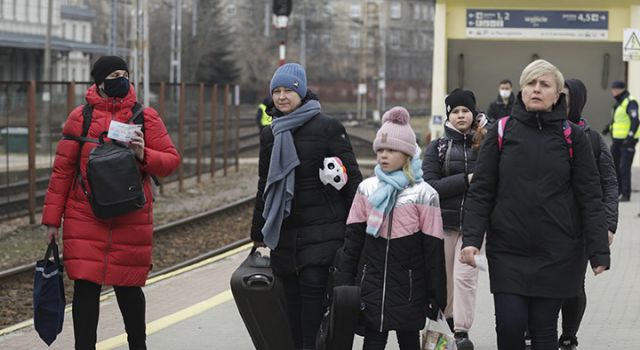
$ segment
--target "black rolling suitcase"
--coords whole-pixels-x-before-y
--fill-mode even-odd
[[[286,309],[286,302],[282,282],[271,270],[269,257],[261,256],[254,246],[249,255],[241,265],[232,274],[230,283],[233,296],[241,316],[257,350],[294,350],[294,345]]]

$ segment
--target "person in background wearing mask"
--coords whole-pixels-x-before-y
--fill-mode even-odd
[[[611,86],[611,92],[617,103],[613,106],[613,118],[609,128],[603,131],[606,135],[610,130],[613,142],[611,148],[611,152],[615,163],[620,196],[619,198],[620,202],[626,202],[630,201],[631,187],[631,168],[635,152],[635,147],[640,137],[639,109],[637,100],[626,90],[626,84],[622,81],[614,81]]]
[[[603,138],[597,131],[592,129],[582,115],[582,111],[586,103],[587,93],[585,85],[579,79],[567,79],[563,90],[567,106],[567,118],[582,128],[590,141],[598,169],[603,196],[603,203],[606,216],[609,244],[612,244],[618,221],[618,187],[613,159]],[[562,334],[559,341],[560,350],[577,350],[578,343],[576,335],[586,308],[586,297],[584,283],[581,292],[575,297],[565,299],[562,308]]]
[[[90,153],[98,144],[90,142],[80,143],[74,140],[63,139],[58,142],[51,176],[42,213],[42,224],[46,226],[47,241],[57,240],[59,228],[63,224],[64,266],[69,278],[74,281],[72,312],[76,350],[95,349],[100,305],[100,293],[103,285],[113,286],[125,326],[130,350],[146,350],[145,297],[141,287],[145,285],[151,266],[153,231],[153,194],[149,175],[166,177],[180,166],[180,157],[169,136],[162,119],[153,108],[147,107],[143,109],[144,131],[138,130],[128,146],[134,153],[143,177],[144,194],[147,200],[143,208],[107,220],[96,218],[84,189],[89,185],[80,186],[76,181],[86,181],[87,164]],[[92,120],[86,137],[96,139],[104,132],[108,131],[112,121],[126,123],[132,116],[132,109],[137,101],[135,91],[128,78],[129,74],[127,64],[122,58],[115,56],[102,56],[95,62],[91,74],[95,82],[86,92],[86,102],[92,106]],[[72,110],[65,123],[62,134],[79,137],[83,130],[83,105]],[[78,178],[77,171],[84,175]]]
[[[515,97],[512,92],[512,83],[509,79],[505,79],[500,82],[499,87],[499,94],[495,101],[491,103],[488,109],[487,115],[488,119],[492,122],[506,116],[510,115],[512,107],[515,101]]]

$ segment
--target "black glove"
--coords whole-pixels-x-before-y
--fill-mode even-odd
[[[434,299],[428,299],[426,307],[426,316],[430,319],[436,321],[438,320],[439,313],[440,309],[437,303]]]
[[[601,132],[604,135],[606,135],[610,133],[610,125],[608,124],[606,125],[605,126]]]

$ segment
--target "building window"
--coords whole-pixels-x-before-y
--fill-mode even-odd
[[[332,46],[332,38],[330,33],[324,33],[326,34],[322,34],[322,42],[326,48],[327,46],[328,48]]]
[[[399,19],[402,17],[401,14],[401,4],[402,3],[395,1],[390,4],[390,17],[393,19]]]
[[[353,18],[360,18],[362,14],[362,10],[360,5],[358,4],[352,4],[350,8],[350,17]]]
[[[325,18],[331,18],[333,14],[333,10],[331,6],[331,4],[325,4],[325,5],[321,7],[322,17]]]
[[[67,69],[66,67],[62,67],[61,71],[61,75],[60,80],[65,81],[69,80],[68,79],[67,74]]]
[[[400,32],[396,30],[392,30],[390,33],[389,38],[389,44],[391,48],[396,50],[400,49],[401,44],[400,41]]]
[[[75,23],[72,23],[71,35],[70,36],[72,40],[77,40],[76,25]]]
[[[61,28],[61,37],[65,39],[67,38],[66,28],[66,24],[67,23],[63,22]]]
[[[412,5],[413,11],[413,19],[416,20],[420,20],[421,16],[421,5],[416,3]]]
[[[235,16],[237,12],[237,9],[235,4],[229,4],[226,9],[227,15],[230,16]]]
[[[433,20],[434,11],[432,7],[428,4],[423,4],[422,7],[422,16],[423,20],[427,21],[429,20]]]
[[[83,25],[81,26],[82,30],[82,36],[81,40],[84,42],[88,42],[87,37],[87,26],[85,25]]]
[[[70,80],[73,81],[77,81],[76,76],[76,68],[72,68],[71,71],[71,75]]]
[[[351,31],[349,38],[349,45],[347,45],[351,48],[359,48],[360,46],[360,32],[358,31]]]
[[[88,79],[87,75],[86,68],[82,68],[81,73],[82,71],[82,75],[80,80],[83,81],[88,81],[91,79]]]

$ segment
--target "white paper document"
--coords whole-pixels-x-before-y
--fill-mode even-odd
[[[142,125],[138,124],[127,124],[115,121],[111,121],[107,136],[108,138],[113,139],[124,142],[128,142],[132,140],[130,139],[135,136],[135,130],[141,130]]]

